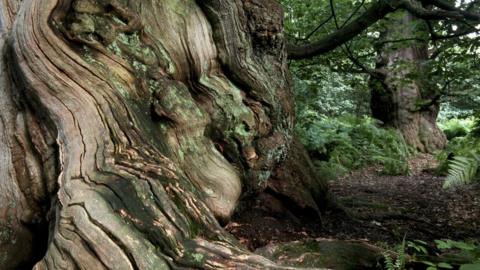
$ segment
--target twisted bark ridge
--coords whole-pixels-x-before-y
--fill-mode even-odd
[[[280,268],[265,258],[248,253],[217,222],[229,220],[241,196],[261,192],[269,186],[269,179],[290,151],[294,118],[283,32],[281,7],[274,0],[202,0],[127,1],[122,0],[1,0],[0,6],[1,45],[3,56],[0,62],[0,151],[1,211],[0,268],[7,269],[35,264],[34,269],[160,269],[195,267],[208,269],[245,268]],[[303,206],[318,209],[325,194],[324,183],[307,174],[304,179],[296,182],[295,200],[302,204],[301,195],[306,198]],[[288,173],[276,173],[275,192],[288,190]],[[295,147],[296,155],[309,161],[300,148]]]
[[[426,38],[424,42],[418,41],[408,44],[402,44],[398,46],[394,44],[385,44],[379,51],[377,68],[384,75],[380,78],[371,78],[372,96],[372,113],[374,117],[380,120],[386,125],[398,129],[403,135],[407,143],[422,152],[433,152],[444,147],[446,143],[446,137],[436,123],[437,116],[440,108],[439,100],[440,94],[434,82],[426,83],[419,78],[427,78],[425,63],[428,59],[428,48]],[[389,21],[389,27],[383,35],[386,40],[392,40],[402,38],[411,38],[419,33],[412,32],[412,28],[423,25],[414,15],[404,11],[403,17]]]

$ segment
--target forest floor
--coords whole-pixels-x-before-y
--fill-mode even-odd
[[[411,176],[393,176],[381,175],[381,167],[373,166],[353,172],[346,176],[331,182],[330,188],[336,199],[345,208],[345,213],[327,212],[320,218],[313,214],[297,218],[271,196],[265,195],[254,203],[249,210],[235,216],[226,228],[251,250],[273,243],[293,241],[308,238],[318,238],[352,240],[361,240],[377,245],[390,246],[400,243],[405,236],[407,240],[421,240],[431,243],[436,239],[471,240],[480,241],[480,183],[460,188],[447,190],[442,188],[444,177],[436,176],[430,172],[436,166],[434,158],[428,155],[420,155],[410,161]]]

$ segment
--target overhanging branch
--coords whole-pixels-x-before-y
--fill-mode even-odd
[[[460,19],[464,19],[474,21],[480,21],[480,14],[473,13],[462,10],[438,0],[427,0],[427,2],[438,8],[432,10],[424,8],[419,2],[412,0],[404,0],[401,7],[410,12],[414,15],[419,18],[430,20]]]
[[[287,47],[289,58],[296,60],[310,58],[331,51],[350,40],[375,23],[383,18],[388,14],[400,9],[405,9],[417,17],[426,20],[446,20],[450,19],[459,20],[465,20],[473,22],[480,22],[480,14],[460,9],[441,0],[378,0],[369,7],[363,14],[347,24],[339,28],[334,32],[325,36],[316,42],[300,45],[295,45],[289,44]],[[422,3],[434,5],[436,8],[431,10],[423,7]],[[333,17],[336,17],[332,10]]]
[[[361,15],[343,27],[316,42],[302,45],[288,45],[288,53],[290,59],[303,59],[308,58],[331,51],[354,37],[370,26],[397,9],[396,4],[391,4],[392,1],[381,0],[376,2]]]

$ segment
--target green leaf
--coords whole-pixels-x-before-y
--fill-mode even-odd
[[[435,244],[436,243],[438,249],[451,249],[452,247],[452,245],[451,244],[441,240],[435,240]]]
[[[437,265],[433,263],[428,261],[421,261],[421,263],[422,263],[429,266],[435,266]]]
[[[423,245],[429,245],[424,241],[420,240],[416,239],[418,240],[414,240],[413,242]]]
[[[441,264],[440,262],[437,266],[440,268],[449,269],[453,269],[453,266],[447,263],[443,262]]]
[[[475,153],[471,153],[472,157],[459,156],[455,156],[453,160],[451,161],[449,166],[448,175],[445,181],[444,186],[446,188],[456,185],[461,184],[465,184],[469,183],[474,180],[478,170],[479,166],[479,162],[478,162],[480,155]]]
[[[475,263],[477,264],[465,264],[460,266],[459,270],[479,270],[480,268],[480,263]]]
[[[471,251],[476,249],[476,246],[473,244],[466,243],[464,242],[456,241],[452,241],[452,245],[456,248],[463,250]]]

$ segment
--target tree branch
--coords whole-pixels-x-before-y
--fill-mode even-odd
[[[366,74],[378,79],[385,77],[385,73],[381,72],[380,70],[372,69],[371,69],[366,66],[356,57],[355,57],[348,44],[348,43],[344,45],[345,50],[344,51],[344,52],[349,60],[362,71]]]
[[[331,14],[328,18],[323,21],[310,33],[304,38],[302,39],[298,39],[301,40],[307,40],[311,38],[309,37],[311,37],[323,26],[327,23],[333,18],[333,14]]]
[[[379,0],[369,8],[360,16],[343,27],[316,42],[302,45],[288,45],[287,49],[290,59],[303,59],[308,58],[331,51],[354,37],[384,17],[398,8],[396,1],[386,0]]]
[[[342,29],[346,24],[350,22],[350,21],[358,12],[364,5],[365,4],[365,0],[362,0],[362,1],[350,15],[343,23],[341,26]]]
[[[336,14],[335,9],[334,2],[335,1],[331,0],[328,2],[330,3],[331,13],[334,19],[335,24],[337,31],[340,28]]]
[[[329,52],[348,41],[390,13],[395,11],[400,8],[405,9],[417,17],[426,20],[440,20],[453,19],[480,22],[480,14],[467,11],[458,8],[447,3],[442,0],[410,0],[378,0],[369,7],[363,14],[344,26],[338,28],[338,22],[336,21],[336,25],[338,29],[334,32],[329,34],[317,41],[309,44],[295,45],[290,44],[286,47],[290,58],[296,60],[308,58]],[[424,8],[420,2],[427,3],[436,7],[437,9],[431,10]],[[332,0],[330,0],[330,4],[332,11],[332,17],[336,20],[335,13]]]
[[[414,15],[419,18],[430,20],[460,19],[465,19],[473,21],[480,21],[480,14],[473,13],[461,10],[442,1],[438,0],[427,0],[425,1],[440,9],[431,10],[424,8],[419,2],[411,0],[403,0],[401,7],[410,12]]]

